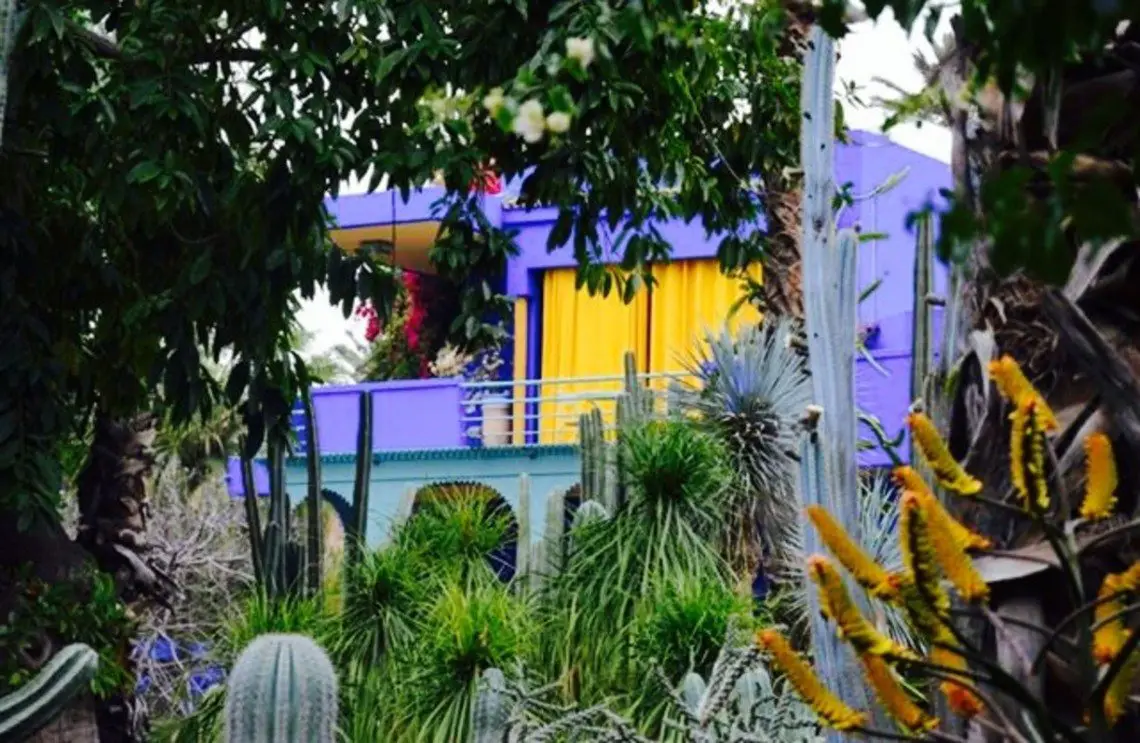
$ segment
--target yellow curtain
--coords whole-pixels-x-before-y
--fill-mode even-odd
[[[727,323],[734,333],[742,324],[759,322],[761,315],[751,304],[744,304],[729,318],[733,306],[745,292],[742,278],[725,276],[721,271],[716,258],[673,262],[654,266],[653,272],[656,282],[650,302],[649,372],[671,372],[683,370],[687,362],[703,343],[707,330],[718,334]],[[749,273],[756,282],[761,279],[760,266],[756,265]]]
[[[576,268],[550,270],[544,273],[542,310],[541,376],[542,380],[539,422],[541,444],[577,442],[578,416],[597,404],[608,422],[612,421],[614,395],[622,390],[623,357],[626,351],[633,351],[644,371],[648,341],[648,297],[644,290],[638,292],[631,304],[625,305],[615,290],[608,297],[590,296],[586,288],[576,289]],[[602,376],[613,379],[576,383],[545,381]]]

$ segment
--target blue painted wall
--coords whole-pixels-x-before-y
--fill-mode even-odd
[[[579,481],[580,462],[576,446],[534,446],[379,453],[374,456],[369,497],[369,516],[366,538],[369,545],[376,548],[390,537],[392,520],[398,515],[405,493],[431,483],[460,480],[480,482],[495,488],[517,513],[519,502],[519,476],[529,474],[531,499],[531,542],[540,540],[545,521],[547,497],[555,490],[564,491]],[[351,502],[355,473],[354,457],[350,455],[330,455],[322,458],[322,487],[338,492]],[[304,498],[307,488],[307,472],[303,457],[289,461],[286,473],[286,486],[292,501],[298,502]]]

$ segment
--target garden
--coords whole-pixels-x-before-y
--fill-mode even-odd
[[[1031,10],[976,0],[951,7],[911,1],[734,4],[713,12],[699,3],[380,2],[114,5],[0,0],[0,229],[0,741],[346,741],[815,741],[916,739],[946,743],[1123,743],[1140,737],[1140,557],[1135,548],[1140,409],[1136,242],[1140,29],[1133,9],[1106,2],[1041,0]],[[635,374],[627,374],[611,426],[595,407],[578,420],[581,478],[533,520],[529,496],[514,511],[489,486],[455,481],[423,487],[381,545],[367,542],[374,400],[362,394],[352,499],[323,490],[311,388],[339,370],[365,380],[500,374],[508,306],[497,288],[514,243],[477,208],[492,172],[522,181],[521,203],[559,208],[548,248],[574,250],[583,290],[631,297],[653,285],[650,267],[670,254],[653,221],[680,216],[724,236],[717,254],[727,274],[764,264],[764,284],[743,280],[764,321],[698,342],[665,410]],[[839,219],[861,196],[834,182],[834,143],[846,134],[835,92],[836,43],[850,23],[885,12],[930,34],[947,13],[954,33],[923,66],[928,86],[890,101],[896,118],[942,122],[955,134],[954,189],[916,211],[909,410],[903,421],[880,421],[855,404],[859,306],[858,249],[869,237]],[[432,281],[397,272],[376,253],[334,247],[323,199],[350,176],[406,193],[432,182],[444,185]],[[334,364],[305,353],[296,300],[317,291],[368,325],[366,347],[340,349]],[[303,498],[286,495],[284,461],[303,447],[309,475]],[[241,455],[244,498],[231,499],[218,475],[227,454]],[[892,466],[861,471],[857,454],[876,447]],[[269,497],[257,498],[253,461],[268,462]],[[300,402],[308,441],[295,441],[289,418]],[[935,291],[935,262],[947,264],[948,287]]]

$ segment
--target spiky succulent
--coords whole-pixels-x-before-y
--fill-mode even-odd
[[[799,517],[795,486],[794,453],[797,446],[798,422],[810,400],[810,382],[803,357],[795,350],[793,322],[780,318],[768,318],[759,325],[744,327],[734,335],[726,330],[708,335],[704,347],[689,360],[688,371],[697,383],[678,395],[685,410],[694,414],[722,441],[732,456],[740,477],[738,525],[753,559],[766,552],[773,569],[790,563]]]

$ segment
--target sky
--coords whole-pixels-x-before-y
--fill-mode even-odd
[[[869,103],[875,96],[890,97],[890,91],[874,82],[876,78],[886,79],[908,90],[918,90],[923,82],[913,63],[914,52],[919,49],[929,58],[933,54],[920,31],[908,35],[887,11],[878,21],[856,24],[840,43],[836,78],[837,91],[852,82],[858,87],[862,100]],[[316,334],[311,351],[316,352],[345,341],[346,333],[358,338],[363,331],[361,323],[356,320],[345,320],[339,309],[328,306],[327,294],[320,292],[313,300],[303,302],[299,320],[302,325]],[[913,125],[901,125],[886,133],[894,142],[949,164],[951,151],[951,137],[947,128],[926,124],[920,127]],[[883,110],[872,106],[857,108],[847,105],[845,109],[846,120],[851,128],[879,132],[886,114]],[[365,193],[364,185],[357,182],[345,182],[340,192],[345,195]],[[936,39],[946,32],[948,25],[945,20],[936,31]],[[915,29],[921,29],[921,21]]]

